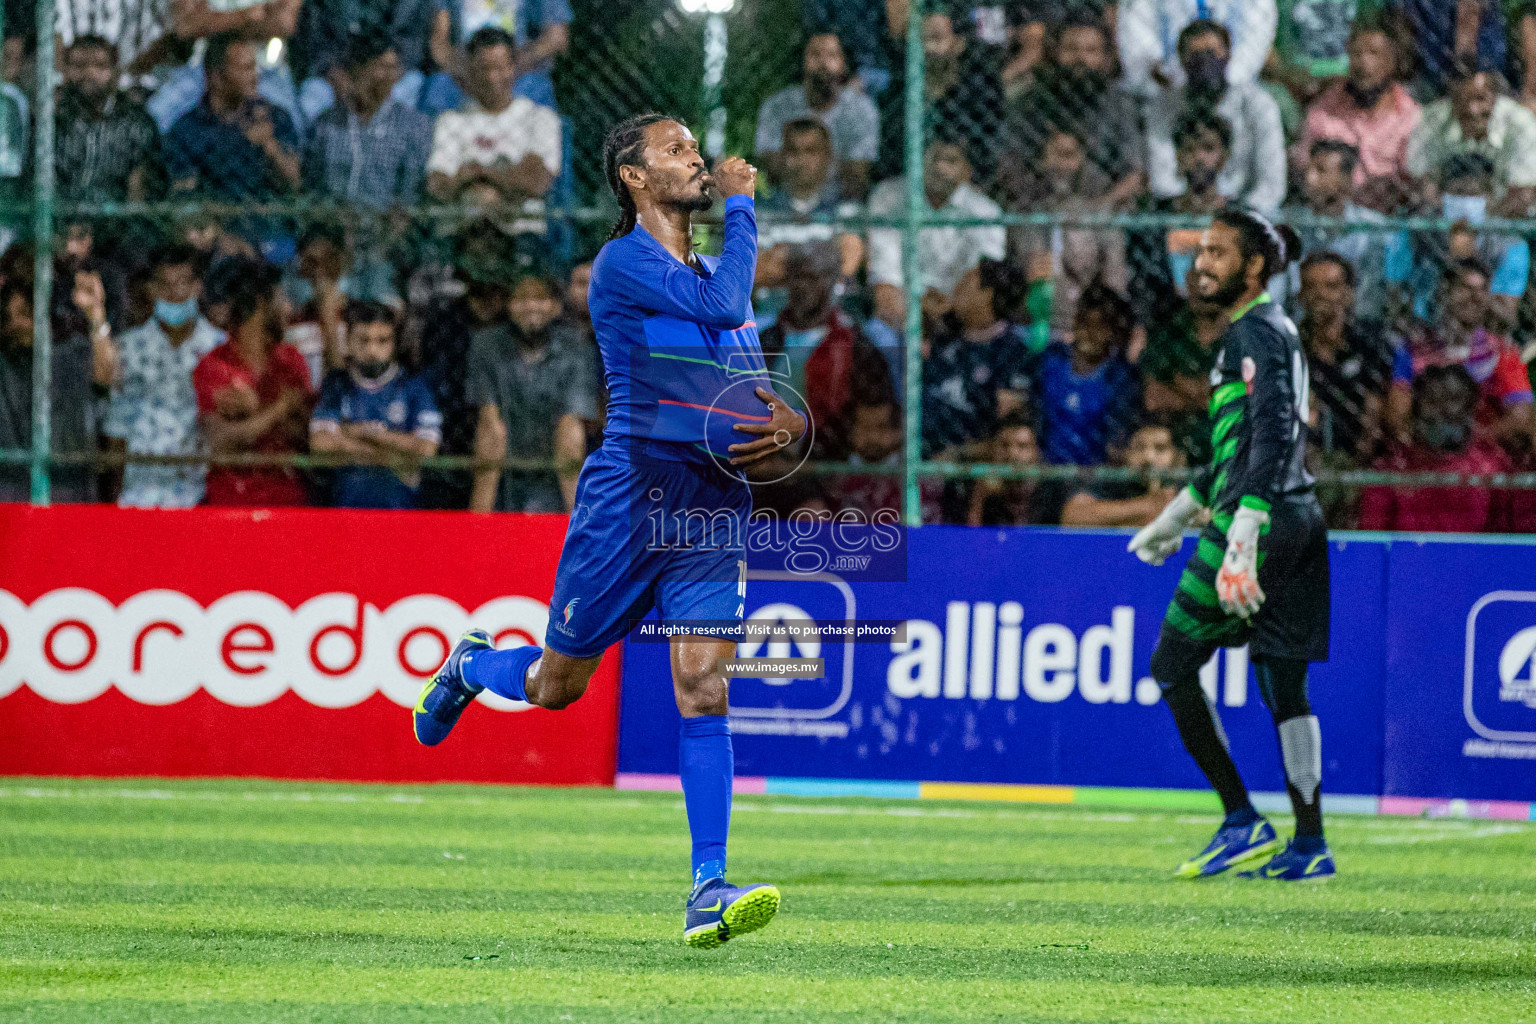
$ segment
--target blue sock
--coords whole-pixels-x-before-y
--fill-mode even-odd
[[[680,774],[692,842],[692,864],[695,886],[710,878],[723,877],[731,806],[734,765],[732,741],[727,716],[702,716],[682,719],[679,748]]]
[[[464,679],[472,686],[478,686],[511,700],[526,701],[525,678],[527,670],[543,653],[542,648],[532,644],[504,650],[478,650],[464,657],[461,670]]]
[[[1227,815],[1222,826],[1224,828],[1249,826],[1258,821],[1260,816],[1253,807],[1249,805],[1238,809]]]

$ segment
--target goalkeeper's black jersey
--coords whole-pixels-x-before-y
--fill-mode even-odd
[[[1265,294],[1237,315],[1225,333],[1211,380],[1212,461],[1196,475],[1192,485],[1223,529],[1238,506],[1245,503],[1265,510],[1278,498],[1311,492],[1315,481],[1305,467],[1308,406],[1308,369],[1297,329],[1282,309]]]

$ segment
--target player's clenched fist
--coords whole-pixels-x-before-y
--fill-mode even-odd
[[[754,196],[757,169],[742,157],[732,156],[724,159],[716,167],[713,172],[714,185],[722,200],[737,195]]]

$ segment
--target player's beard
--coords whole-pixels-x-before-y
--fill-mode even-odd
[[[1217,287],[1211,294],[1200,297],[1203,301],[1219,307],[1230,307],[1241,297],[1246,288],[1245,274],[1241,270],[1219,280]]]

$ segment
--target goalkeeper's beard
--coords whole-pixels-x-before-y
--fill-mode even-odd
[[[1210,295],[1201,297],[1207,302],[1221,308],[1230,310],[1243,295],[1247,287],[1244,273],[1237,272],[1224,279],[1220,279],[1216,288]]]

